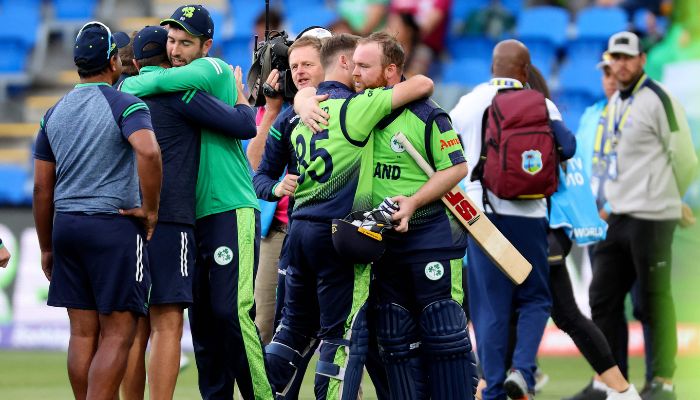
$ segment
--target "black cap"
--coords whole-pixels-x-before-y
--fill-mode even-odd
[[[163,28],[159,26],[147,26],[136,34],[133,45],[134,51],[134,57],[136,60],[140,60],[166,53],[167,37],[167,31]],[[150,44],[154,44],[158,45],[149,50],[144,50],[145,47]]]
[[[89,71],[97,71],[106,66],[109,62],[110,57],[113,55],[117,48],[121,48],[128,44],[128,39],[125,44],[122,36],[118,41],[112,34],[110,29],[102,23],[97,21],[92,21],[84,25],[80,30],[76,38],[74,50],[74,61],[76,65],[82,69]]]
[[[115,43],[117,44],[117,48],[122,48],[128,45],[131,41],[129,34],[120,31],[118,32],[114,32],[113,35],[114,40],[115,38]]]
[[[176,9],[170,18],[161,21],[159,25],[165,25],[174,24],[179,26],[193,36],[203,36],[209,39],[213,38],[214,32],[214,23],[207,9],[201,5],[186,5]]]

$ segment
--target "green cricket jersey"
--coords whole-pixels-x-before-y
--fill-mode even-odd
[[[421,155],[436,171],[443,170],[465,161],[461,143],[446,114],[435,114],[442,111],[432,100],[414,102],[395,112],[378,124],[374,131],[374,161],[372,191],[372,204],[377,207],[384,198],[400,195],[410,196],[417,192],[429,179],[400,144],[393,139],[397,132],[402,132]],[[417,209],[409,223],[416,224],[428,221],[440,213],[445,213],[445,209],[440,200]],[[426,122],[430,119],[434,119],[430,132],[426,136]],[[435,117],[429,118],[432,112]]]
[[[356,94],[346,86],[336,81],[327,81],[319,85],[318,94],[329,94],[330,98],[319,104],[330,116],[328,128],[323,131],[315,134],[303,123],[299,123],[291,135],[291,142],[294,147],[297,160],[299,173],[298,186],[295,192],[294,218],[329,222],[334,218],[342,218],[353,211],[371,209],[371,172],[373,145],[371,133],[376,123],[391,112],[392,89],[372,89]]]
[[[215,132],[203,129],[201,137],[200,158],[196,191],[196,215],[197,219],[210,215],[245,207],[260,209],[252,184],[249,165],[240,140],[224,136]],[[139,97],[169,92],[175,92],[196,89],[212,94],[220,100],[232,106],[237,102],[237,94],[233,72],[226,62],[218,58],[204,57],[193,61],[186,66],[161,70],[128,78],[122,83],[121,90]],[[193,91],[184,95],[193,95]]]
[[[426,161],[436,170],[443,170],[466,161],[457,133],[453,129],[448,116],[431,100],[423,100],[411,103],[402,109],[396,111],[379,123],[374,131],[374,159],[372,191],[374,206],[378,205],[384,198],[399,195],[410,196],[417,192],[429,179],[412,158],[393,138],[396,133],[402,132]],[[418,209],[409,220],[409,230],[405,233],[390,231],[384,235],[388,254],[398,257],[409,257],[412,262],[429,262],[438,259],[462,259],[467,242],[467,232],[439,199]]]

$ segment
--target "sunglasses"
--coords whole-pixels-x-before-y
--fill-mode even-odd
[[[112,34],[110,28],[106,25],[98,21],[91,21],[82,26],[81,28],[76,36],[76,42],[80,36],[85,29],[92,26],[98,26],[103,28],[107,31],[108,39],[107,59],[109,60],[113,45],[112,42]]]

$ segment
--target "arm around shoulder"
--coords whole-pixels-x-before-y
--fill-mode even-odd
[[[413,101],[432,95],[434,88],[434,82],[429,78],[423,75],[416,75],[394,86],[392,92],[392,109],[395,109]]]

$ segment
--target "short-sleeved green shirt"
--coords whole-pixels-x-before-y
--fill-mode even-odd
[[[259,209],[259,207],[252,184],[250,168],[240,140],[225,136],[212,131],[202,129],[200,157],[196,191],[196,217],[199,218],[239,208],[249,207]],[[205,57],[193,61],[186,66],[161,70],[128,78],[122,83],[121,90],[139,97],[195,89],[205,91],[232,106],[237,102],[237,93],[233,73],[229,65],[221,59]]]
[[[334,218],[341,218],[353,211],[371,209],[371,172],[373,145],[371,133],[376,123],[391,112],[392,89],[373,89],[357,94],[341,83],[332,81],[319,84],[318,94],[328,93],[330,97],[319,105],[331,116],[327,130],[314,134],[304,123],[299,123],[292,133],[291,142],[294,147],[299,169],[298,187],[295,192],[294,218],[329,222]]]
[[[444,170],[465,161],[461,143],[446,114],[437,112],[442,111],[431,99],[412,103],[393,113],[379,124],[374,131],[374,161],[372,191],[372,205],[377,206],[385,198],[399,195],[410,196],[417,192],[429,179],[400,144],[393,139],[399,131],[404,134],[425,160],[427,160],[436,171]],[[429,220],[438,213],[444,213],[444,207],[439,200],[417,210],[409,223],[414,224]],[[426,123],[431,113],[438,113],[432,124],[430,135],[426,135]]]

